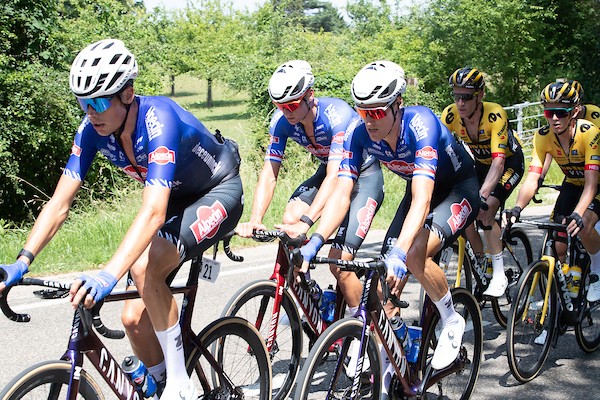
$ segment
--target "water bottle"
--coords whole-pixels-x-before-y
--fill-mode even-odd
[[[573,279],[571,273],[571,269],[569,265],[566,262],[562,264],[561,268],[563,275],[564,275],[567,287],[568,292],[572,297],[572,281]],[[561,262],[557,260],[557,263]]]
[[[422,338],[422,328],[418,326],[408,326],[408,334],[411,340],[411,346],[409,351],[406,357],[408,362],[412,363],[416,362],[420,351],[420,347]]]
[[[408,334],[408,330],[407,326],[400,316],[396,316],[391,317],[390,321],[392,328],[400,342],[403,346],[405,355],[408,355],[411,345],[410,337]]]
[[[309,289],[308,288],[309,293],[317,306],[320,307],[322,299],[322,293],[323,293],[320,287],[317,282],[313,280],[308,283]]]
[[[323,291],[321,304],[320,306],[320,310],[324,320],[329,323],[333,321],[335,316],[336,296],[336,291],[331,284]]]
[[[157,387],[156,382],[143,363],[135,356],[127,356],[122,363],[122,367],[124,371],[131,379],[136,387],[141,390],[145,398],[150,398],[156,393]]]
[[[582,269],[578,266],[571,266],[569,271],[571,278],[570,297],[575,298],[578,296],[580,288]]]
[[[486,278],[491,278],[493,275],[493,268],[491,255],[489,253],[485,253],[483,264],[485,269],[485,274]]]

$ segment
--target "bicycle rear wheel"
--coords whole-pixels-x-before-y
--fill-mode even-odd
[[[303,345],[303,332],[297,307],[288,291],[284,289],[282,303],[279,312],[276,338],[271,347],[270,356],[273,374],[272,383],[272,395],[274,400],[284,399],[289,394],[299,372]],[[239,290],[229,301],[221,316],[239,316],[249,321],[258,329],[264,340],[269,340],[269,332],[274,311],[274,301],[277,284],[269,280],[252,282]]]
[[[22,372],[9,383],[0,393],[0,400],[33,399],[52,399],[56,400],[65,398],[67,394],[71,369],[71,363],[64,361],[46,361],[30,367]],[[85,370],[81,370],[78,399],[93,400],[104,398],[101,390],[94,380]]]
[[[266,400],[271,399],[271,369],[266,348],[257,330],[248,322],[238,317],[225,317],[217,320],[208,325],[196,338],[214,357],[226,376],[225,378],[233,384],[234,392],[229,391],[227,387],[215,370],[215,366],[211,364],[199,348],[194,345],[187,359],[186,366],[189,374],[195,373],[192,378],[196,385],[199,397],[204,398],[234,399],[243,398],[247,399]]]
[[[507,356],[510,369],[514,377],[519,381],[524,383],[532,380],[539,374],[548,355],[557,327],[558,301],[554,284],[550,293],[547,310],[544,316],[544,322],[541,321],[546,288],[548,283],[548,262],[540,260],[523,273],[518,283],[518,290],[510,311],[507,328]]]
[[[503,245],[504,247],[503,252],[504,268],[508,283],[507,288],[502,296],[492,300],[492,308],[495,318],[502,327],[506,328],[511,305],[516,296],[518,288],[517,283],[524,270],[533,262],[533,255],[530,242],[525,232],[517,227],[510,230],[510,235]]]
[[[589,268],[588,271],[582,278],[580,287],[582,292],[580,294],[581,303],[580,308],[580,317],[578,322],[575,326],[575,333],[577,342],[582,351],[590,353],[596,351],[600,346],[600,302],[589,303],[586,299],[587,292],[587,288],[589,284]]]
[[[352,391],[353,379],[347,375],[353,376],[354,372],[348,364],[357,364],[351,361],[353,353],[357,351],[355,339],[360,340],[363,323],[357,318],[347,318],[338,321],[333,324],[321,335],[312,348],[309,355],[305,361],[298,378],[298,383],[295,393],[295,400],[316,399],[349,399]],[[372,335],[369,335],[360,383],[357,389],[358,394],[357,399],[367,399],[380,400],[381,377],[379,351]],[[341,344],[338,357],[328,358],[329,350],[337,344]]]
[[[479,372],[483,347],[483,329],[481,312],[478,302],[470,292],[463,288],[452,289],[452,297],[456,311],[465,318],[466,326],[461,345],[461,352],[459,356],[462,366],[439,380],[427,382],[423,399],[458,399],[465,400],[470,398],[475,387]],[[442,330],[442,324],[438,313],[436,312],[431,323],[431,328],[424,335],[421,349],[423,353],[421,370],[424,377],[429,376],[430,363],[437,345],[438,338]]]

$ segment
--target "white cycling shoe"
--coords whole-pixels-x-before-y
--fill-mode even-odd
[[[505,292],[508,285],[508,281],[505,275],[501,277],[493,278],[492,279],[487,289],[484,291],[483,296],[492,297],[496,298],[502,296]]]
[[[169,385],[168,383],[159,400],[195,400],[198,398],[195,385],[190,379],[186,385]]]
[[[444,325],[437,344],[431,363],[432,368],[440,370],[450,365],[454,361],[455,361],[459,353],[466,324],[464,318],[458,314],[455,314],[456,319],[449,321]]]
[[[598,275],[596,274],[590,274],[589,276],[590,284],[589,284],[587,293],[586,298],[588,302],[595,302],[599,300],[600,300],[600,280]]]

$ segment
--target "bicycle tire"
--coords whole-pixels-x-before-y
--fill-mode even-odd
[[[346,375],[345,371],[331,372],[340,358],[346,360],[350,358],[351,342],[355,339],[360,339],[363,326],[363,322],[355,318],[345,318],[335,322],[320,335],[305,361],[300,372],[294,398],[298,400],[313,399],[324,399],[328,386],[337,395],[349,394],[352,388],[352,379]],[[381,386],[381,372],[378,347],[372,335],[369,335],[366,353],[370,368],[364,372],[365,376],[358,389],[361,394],[360,399],[379,399]],[[337,343],[342,343],[339,354],[334,363],[328,361],[329,350]],[[344,369],[345,360],[340,369]],[[349,398],[347,397],[332,397],[336,398]]]
[[[28,368],[15,377],[0,393],[0,400],[38,399],[42,398],[49,399],[65,399],[70,378],[71,364],[66,361],[54,360],[39,363]],[[79,395],[78,399],[92,400],[103,399],[102,391],[95,381],[85,370],[81,370],[80,375]]]
[[[511,306],[507,329],[507,354],[509,366],[512,374],[520,382],[524,383],[532,380],[539,375],[548,356],[553,339],[557,333],[558,313],[558,303],[557,290],[554,283],[550,293],[548,308],[543,326],[539,323],[542,313],[546,287],[548,282],[548,261],[539,260],[531,265],[529,269],[524,272],[519,281],[517,294]],[[532,289],[533,281],[537,275],[537,286]]]
[[[533,262],[533,253],[531,244],[525,232],[521,229],[517,228],[513,228],[510,232],[509,239],[503,243],[504,261],[504,268],[508,283],[505,293],[501,297],[491,300],[493,315],[502,328],[506,328],[511,305],[517,293],[517,283],[524,270]],[[515,241],[515,244],[510,244]]]
[[[587,293],[587,289],[589,285],[589,267],[584,269],[588,271],[582,278],[580,287],[581,292],[579,298],[581,299],[580,308],[580,315],[575,326],[575,334],[578,345],[584,352],[589,353],[595,352],[600,346],[600,302],[595,302],[591,305],[586,299]]]
[[[276,340],[273,344],[270,356],[273,374],[272,383],[272,395],[274,400],[282,400],[288,396],[296,380],[300,367],[303,344],[303,332],[297,307],[292,297],[287,290],[284,290],[281,306]],[[257,328],[264,339],[268,339],[274,299],[277,286],[275,282],[270,280],[260,280],[248,284],[236,292],[225,307],[222,316],[239,316],[251,322]],[[261,304],[263,300],[268,301],[263,316],[259,318]],[[289,324],[285,324],[286,318]]]
[[[483,325],[481,312],[478,302],[470,291],[464,288],[454,288],[451,293],[456,311],[462,315],[466,322],[466,327],[461,346],[461,351],[465,351],[467,360],[463,368],[427,386],[422,396],[425,399],[458,399],[465,400],[470,398],[474,390],[479,374],[483,349]],[[431,329],[423,333],[421,351],[424,355],[421,359],[420,371],[423,376],[427,376],[427,372],[436,347],[438,338],[442,330],[440,315],[436,312],[431,322]]]
[[[191,350],[186,362],[186,368],[196,385],[197,393],[200,398],[238,399],[243,398],[250,400],[271,400],[271,367],[266,347],[258,331],[248,322],[238,317],[223,317],[211,323],[197,335],[197,339],[211,353],[223,370],[227,379],[231,381],[239,393],[230,393],[223,389],[218,375],[198,347],[194,346]],[[210,379],[212,385],[206,388],[202,386],[203,378]]]

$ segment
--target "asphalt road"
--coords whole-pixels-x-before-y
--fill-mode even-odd
[[[513,378],[509,370],[506,357],[506,334],[495,321],[491,309],[483,309],[485,343],[480,374],[472,399],[531,399],[600,398],[598,390],[598,366],[600,362],[600,352],[589,355],[579,349],[572,329],[559,339],[557,347],[551,350],[550,355],[540,376],[530,383],[522,385]],[[17,311],[31,313],[32,322],[19,324],[0,317],[0,388],[4,387],[14,376],[27,367],[41,361],[60,358],[66,349],[73,312],[65,299],[53,300],[39,300],[32,295],[33,287],[19,287],[12,290],[9,297],[11,306]],[[276,249],[275,245],[270,244],[238,251],[247,259],[242,263],[232,263],[222,253],[217,258],[223,263],[217,283],[201,283],[194,318],[195,329],[199,330],[209,322],[219,317],[226,302],[237,289],[249,281],[268,278],[272,270]],[[409,281],[402,298],[410,302],[411,306],[404,314],[405,321],[417,317],[419,286],[416,281]],[[372,231],[360,252],[360,257],[370,257],[378,254],[384,231]],[[120,327],[120,304],[110,303],[103,308],[103,319],[109,327]],[[127,340],[104,342],[119,361],[131,353]],[[311,273],[323,288],[334,280],[326,267]],[[539,251],[542,233],[525,226],[535,251]],[[547,217],[549,207],[530,207],[525,210],[524,217],[534,214]],[[60,275],[52,279],[70,282],[74,275]]]

